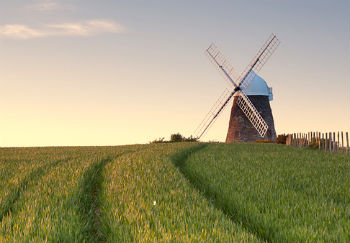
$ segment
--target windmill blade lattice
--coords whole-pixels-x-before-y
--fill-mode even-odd
[[[280,42],[274,34],[271,34],[271,35],[256,55],[247,67],[242,73],[238,79],[238,82],[240,87],[243,92],[247,87],[252,79],[254,79],[256,73],[260,70],[277,48],[280,43]]]
[[[242,92],[238,92],[239,94],[238,98],[237,99],[237,104],[252,124],[258,132],[262,138],[263,137],[264,137],[267,131],[268,127],[268,126],[265,121],[261,116],[247,96]]]
[[[216,67],[219,69],[220,73],[224,74],[224,77],[229,80],[231,84],[233,84],[235,88],[236,87],[238,86],[234,81],[238,76],[234,71],[234,69],[230,63],[228,61],[222,54],[214,43],[212,43],[206,51],[207,55],[214,65]]]
[[[219,114],[225,107],[233,96],[234,92],[232,92],[227,89],[225,89],[225,90],[214,104],[210,110],[200,124],[196,129],[194,133],[195,135],[198,139],[203,136],[208,129],[213,123],[215,121]]]

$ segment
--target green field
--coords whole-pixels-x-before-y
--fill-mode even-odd
[[[188,143],[166,143],[159,144],[101,147],[4,148],[0,148],[0,242],[350,242],[350,157],[342,154],[328,153],[273,144],[210,144]]]

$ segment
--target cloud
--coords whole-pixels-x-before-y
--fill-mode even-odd
[[[35,28],[24,25],[17,24],[7,25],[0,26],[0,36],[17,39],[23,39],[40,38],[54,36],[91,36],[96,35],[102,33],[121,33],[126,29],[121,25],[111,20],[103,19],[93,19],[77,22],[73,22],[57,24],[47,24],[40,27]]]
[[[28,6],[28,8],[33,10],[46,12],[47,11],[51,11],[59,9],[63,6],[57,2],[53,1],[43,1],[45,2],[41,2],[33,4]]]
[[[82,21],[84,22],[67,23],[51,25],[46,25],[52,29],[55,29],[57,34],[64,35],[69,35],[86,36],[93,35],[104,32],[116,33],[120,33],[125,29],[119,24],[109,20],[99,19],[93,19],[95,20]]]
[[[26,39],[33,38],[42,37],[46,35],[45,33],[39,30],[33,29],[25,25],[21,25],[15,24],[13,25],[8,25],[0,26],[0,35],[14,38],[19,39]]]

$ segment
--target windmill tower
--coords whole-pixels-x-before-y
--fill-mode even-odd
[[[255,128],[239,107],[237,103],[238,95],[234,93],[234,97],[229,124],[228,132],[227,133],[226,142],[253,142],[257,140],[262,139],[273,141],[277,140],[276,139],[276,134],[274,126],[274,122],[272,112],[270,105],[270,101],[273,100],[272,88],[268,87],[264,79],[254,73],[254,77],[246,88],[245,93],[249,99],[255,107],[266,123],[268,128],[264,137],[262,138]]]
[[[265,81],[256,74],[262,67],[273,53],[280,43],[276,36],[272,34],[240,76],[235,75],[233,67],[229,63],[214,44],[211,44],[206,51],[210,59],[213,63],[223,75],[224,77],[228,79],[233,86],[232,90],[226,89],[197,128],[194,135],[199,139],[203,136],[232,98],[234,98],[226,141],[227,142],[251,142],[260,139],[264,139],[275,140],[276,136],[271,108],[269,102],[272,98],[272,89],[268,87]]]

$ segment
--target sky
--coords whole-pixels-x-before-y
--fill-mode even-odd
[[[207,58],[204,51],[212,42],[216,44],[238,73],[242,72],[272,32],[280,39],[281,44],[259,73],[273,89],[274,99],[271,104],[277,134],[314,131],[350,131],[350,4],[348,0],[285,0],[281,1],[265,0],[236,1],[182,0],[173,1],[167,0],[110,1],[106,0],[0,0],[0,102],[0,147],[23,146],[114,145],[144,143],[179,132],[186,137],[191,135],[225,88],[232,88]],[[231,104],[225,109],[202,141],[224,141],[227,133]]]

